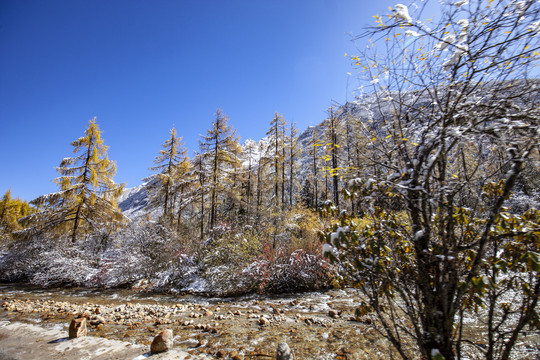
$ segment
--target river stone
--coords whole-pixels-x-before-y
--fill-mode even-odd
[[[233,350],[229,355],[231,359],[232,360],[242,360],[245,358],[242,355],[235,350]]]
[[[87,332],[86,318],[84,317],[80,317],[82,318],[77,318],[72,320],[69,327],[69,338],[71,339],[86,336]]]
[[[158,334],[154,339],[151,345],[151,353],[153,354],[165,352],[171,349],[173,345],[173,334],[172,330],[168,329],[167,329]]]
[[[283,342],[282,342],[278,344],[276,356],[276,360],[293,360],[293,356],[290,348],[287,343]]]

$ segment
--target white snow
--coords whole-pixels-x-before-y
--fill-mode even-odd
[[[449,45],[454,43],[456,40],[456,38],[454,34],[449,34],[443,38],[443,41],[436,45],[436,49],[442,51],[446,49]]]
[[[460,19],[457,23],[458,25],[464,28],[467,28],[469,26],[469,22],[468,19]]]
[[[469,1],[467,0],[459,0],[461,1],[457,1],[454,5],[458,8],[460,8],[461,7],[469,4]]]
[[[528,29],[533,32],[536,32],[536,35],[540,35],[540,20],[535,22],[534,22],[530,25],[529,25]]]
[[[410,30],[407,30],[405,33],[412,36],[417,37],[421,35],[418,32]]]
[[[329,244],[324,244],[322,248],[322,254],[324,257],[326,253],[329,253],[335,256],[335,248]]]
[[[407,6],[402,4],[397,4],[394,6],[396,11],[395,14],[397,19],[403,20],[409,23],[412,23],[412,19],[409,14]]]

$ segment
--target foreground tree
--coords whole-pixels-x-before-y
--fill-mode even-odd
[[[533,152],[538,152],[540,124],[540,81],[528,79],[540,56],[540,3],[536,1],[484,1],[476,0],[443,5],[439,22],[427,24],[420,21],[422,8],[410,13],[408,7],[400,4],[387,16],[375,16],[378,26],[367,30],[364,38],[370,42],[365,52],[353,58],[372,86],[373,95],[361,98],[375,113],[371,140],[374,170],[369,179],[353,179],[345,195],[361,196],[366,204],[358,217],[342,214],[339,222],[326,235],[325,254],[342,265],[343,271],[363,292],[369,301],[359,306],[358,316],[371,312],[377,315],[381,331],[404,359],[416,358],[419,352],[424,359],[458,359],[480,353],[487,359],[508,359],[526,326],[539,330],[538,298],[540,294],[540,213],[535,209],[513,214],[505,206],[524,167]],[[475,323],[487,334],[485,344],[480,344],[467,330],[466,316],[475,316]],[[396,211],[387,206],[387,199],[397,199],[403,211]],[[416,352],[407,345],[416,343]]]
[[[21,234],[40,232],[52,232],[57,234],[70,233],[73,244],[81,234],[86,234],[101,228],[111,228],[126,220],[116,205],[116,199],[120,196],[123,190],[123,185],[114,184],[113,178],[116,172],[116,164],[108,159],[107,154],[108,147],[103,143],[100,129],[93,118],[89,123],[84,136],[70,143],[74,148],[73,152],[78,155],[74,157],[64,158],[57,169],[61,176],[53,181],[61,188],[58,192],[41,196],[30,202],[38,208],[39,212],[21,219],[20,222],[28,228]]]

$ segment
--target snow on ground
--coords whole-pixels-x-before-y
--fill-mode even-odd
[[[67,330],[51,329],[23,323],[3,321],[0,325],[0,359],[11,360],[58,359],[100,360],[127,359],[143,359],[150,356],[149,347],[121,341],[89,336],[73,339],[67,338]],[[175,348],[168,352],[151,356],[152,359],[160,360],[173,359],[206,359],[202,357],[191,355]]]

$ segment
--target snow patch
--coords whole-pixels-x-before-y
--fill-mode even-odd
[[[405,21],[409,23],[412,23],[413,21],[409,14],[408,7],[405,5],[401,4],[397,4],[393,7],[395,7],[395,15],[397,19]]]

